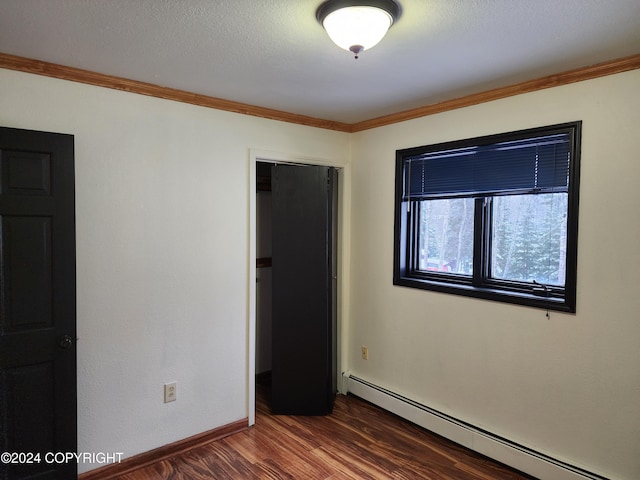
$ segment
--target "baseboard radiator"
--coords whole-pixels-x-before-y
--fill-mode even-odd
[[[553,458],[476,427],[362,379],[345,373],[343,377],[343,386],[350,393],[372,403],[413,423],[481,454],[542,480],[607,480],[607,478]]]

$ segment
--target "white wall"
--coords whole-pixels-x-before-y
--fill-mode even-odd
[[[514,97],[353,134],[352,177],[351,319],[348,329],[348,364],[352,374],[521,444],[596,473],[619,479],[640,479],[640,247],[640,70]],[[393,286],[393,222],[395,149],[566,122],[583,119],[578,258],[577,311],[575,315],[552,312],[548,321],[543,310]],[[369,361],[360,359],[360,346],[369,346]]]
[[[76,190],[78,362],[78,448],[80,452],[122,452],[127,457],[248,417],[248,354],[249,148],[253,148],[336,161],[348,157],[348,134],[251,117],[7,70],[0,70],[0,126],[75,134]],[[177,402],[163,404],[163,382],[177,381]],[[83,463],[80,472],[97,467]]]

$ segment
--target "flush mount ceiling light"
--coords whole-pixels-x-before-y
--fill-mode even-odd
[[[322,24],[332,41],[345,50],[353,52],[356,60],[362,51],[367,50],[378,43],[397,19],[399,12],[399,6],[394,0],[328,0],[320,5],[316,13],[317,20]]]

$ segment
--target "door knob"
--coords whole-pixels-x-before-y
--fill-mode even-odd
[[[62,349],[67,349],[71,347],[73,343],[73,338],[68,335],[64,335],[60,341],[58,346]]]

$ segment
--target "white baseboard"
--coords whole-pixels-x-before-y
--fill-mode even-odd
[[[543,480],[606,480],[606,478],[525,447],[442,413],[364,380],[344,373],[343,384],[347,391],[432,432],[440,435],[461,445],[511,467]]]

